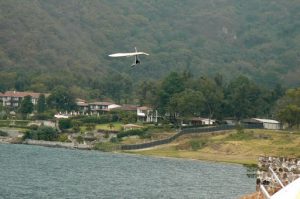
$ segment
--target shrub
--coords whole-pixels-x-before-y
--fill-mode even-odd
[[[82,136],[78,136],[77,138],[76,136],[76,141],[79,143],[83,143],[84,141],[84,140]]]
[[[134,129],[132,130],[124,131],[117,134],[117,138],[120,138],[130,136],[137,135],[141,137],[142,136],[146,133],[146,129]]]
[[[32,130],[36,130],[40,127],[38,125],[34,124],[33,124],[29,126],[29,129]]]
[[[30,139],[39,140],[52,141],[57,139],[57,134],[56,130],[50,127],[42,126],[41,126],[36,130],[26,131],[23,137],[23,139]]]
[[[207,140],[196,140],[194,139],[189,141],[191,142],[189,143],[192,150],[197,151],[197,150],[202,148],[207,144]]]
[[[236,125],[236,131],[239,133],[244,133],[244,129],[242,125]]]
[[[58,138],[58,141],[63,142],[68,142],[69,141],[68,136],[67,134],[60,134]]]
[[[73,130],[75,133],[80,132],[80,127],[78,126],[73,126]]]
[[[72,124],[71,119],[60,119],[59,122],[59,127],[61,130],[68,129],[72,127]]]
[[[83,117],[78,120],[82,122],[83,123],[87,123],[85,124],[89,123],[100,124],[112,122],[113,118],[110,114],[106,114],[106,115],[97,116],[93,116]]]
[[[90,131],[95,130],[96,126],[96,124],[92,123],[90,123],[86,125],[86,127],[87,125],[86,130]]]
[[[105,139],[109,138],[109,133],[107,132],[105,132],[104,138],[107,138]]]

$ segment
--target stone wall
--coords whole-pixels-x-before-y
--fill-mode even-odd
[[[257,190],[259,190],[260,183],[261,184],[263,184],[265,188],[269,191],[269,193],[275,192],[281,188],[280,184],[278,183],[272,173],[269,169],[270,166],[277,175],[283,184],[286,185],[290,183],[300,177],[300,159],[295,158],[275,157],[260,157],[259,160],[258,164],[257,179]]]

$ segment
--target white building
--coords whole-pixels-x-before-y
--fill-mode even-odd
[[[250,124],[263,124],[263,127],[266,129],[271,129],[276,130],[281,129],[281,125],[280,122],[275,120],[269,119],[252,118],[250,119],[246,119],[242,121],[243,123]]]
[[[261,123],[263,123],[264,128],[267,129],[272,129],[276,130],[281,129],[281,125],[279,121],[268,119],[252,118],[255,120]]]
[[[158,119],[157,120],[158,116],[157,110],[152,110],[154,109],[144,106],[140,107],[137,107],[137,115],[138,121],[143,122],[153,122],[157,123]]]

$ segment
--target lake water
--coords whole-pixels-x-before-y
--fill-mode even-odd
[[[18,145],[0,144],[0,198],[20,198],[24,199],[61,198],[79,199],[84,198],[129,198],[151,198],[155,199],[160,198],[174,198],[226,199],[237,198],[243,194],[250,193],[255,191],[255,179],[247,177],[247,169],[243,166],[232,164],[212,163],[208,162],[188,160],[164,158],[157,158],[124,154],[104,153],[96,151],[85,151],[24,145]]]

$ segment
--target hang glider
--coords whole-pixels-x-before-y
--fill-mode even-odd
[[[130,57],[134,56],[135,58],[134,63],[130,66],[133,67],[136,65],[141,63],[138,56],[141,55],[150,55],[144,52],[138,52],[136,46],[135,48],[135,52],[129,53],[120,53],[110,54],[109,57]]]

